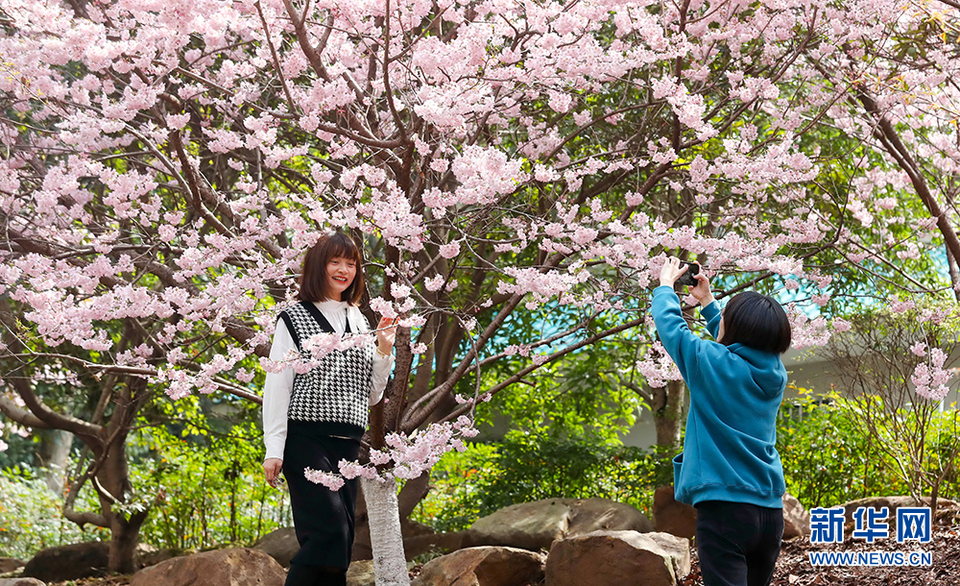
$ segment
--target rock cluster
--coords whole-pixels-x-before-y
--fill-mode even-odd
[[[690,537],[695,533],[697,510],[674,500],[672,486],[657,489],[654,501],[654,523],[632,506],[602,499],[550,499],[513,505],[476,521],[467,531],[444,534],[417,533],[406,547],[422,553],[432,546],[449,552],[422,565],[411,586],[582,586],[618,586],[641,583],[645,586],[675,586],[691,569]],[[264,537],[252,548],[233,548],[168,558],[179,552],[139,552],[144,565],[154,563],[134,575],[129,586],[223,586],[282,586],[285,580],[284,568],[299,548],[293,528],[282,528]],[[94,542],[43,550],[25,566],[22,578],[0,579],[0,586],[42,586],[47,582],[76,579],[105,570],[107,544]],[[809,534],[809,514],[797,500],[788,495],[784,497],[785,539]],[[347,575],[348,586],[373,586],[375,581],[372,561],[354,561]],[[879,505],[895,507],[905,504],[889,498]],[[850,512],[861,503],[847,503]],[[23,563],[12,559],[7,565]]]
[[[650,586],[674,586],[690,569],[690,540],[665,533],[654,533],[652,523],[638,510],[630,506],[602,499],[547,499],[508,507],[476,521],[465,533],[463,540],[465,548],[435,559],[424,565],[412,586],[519,586],[545,583],[549,586],[619,586],[636,582],[638,576],[643,576],[643,584]]]

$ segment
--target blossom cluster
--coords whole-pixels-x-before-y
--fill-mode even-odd
[[[443,455],[453,449],[465,451],[464,438],[475,437],[478,433],[471,419],[463,414],[454,421],[433,423],[421,430],[415,431],[408,435],[397,433],[388,434],[385,438],[386,446],[382,449],[371,449],[369,463],[365,464],[344,460],[338,463],[339,475],[332,473],[306,469],[305,474],[308,480],[338,491],[345,479],[349,480],[360,477],[375,480],[390,477],[400,479],[413,479],[430,470]]]
[[[917,364],[910,378],[918,395],[930,400],[938,401],[943,399],[949,391],[948,383],[954,373],[944,367],[948,355],[942,349],[934,347],[927,350],[925,342],[917,342],[910,348],[912,353],[925,360]]]
[[[650,347],[643,357],[637,361],[638,371],[645,377],[647,384],[654,388],[659,388],[664,386],[670,381],[682,380],[682,376],[677,366],[669,356],[661,343],[658,339]]]

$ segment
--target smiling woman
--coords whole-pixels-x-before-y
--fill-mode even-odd
[[[300,291],[297,298],[302,301],[321,302],[325,300],[343,301],[355,306],[361,298],[364,288],[364,276],[362,271],[357,271],[362,261],[359,249],[349,236],[341,232],[334,232],[323,238],[307,252],[304,260]]]
[[[264,387],[263,414],[266,455],[263,466],[267,482],[277,487],[281,470],[289,483],[295,528],[301,549],[292,560],[286,586],[343,586],[350,559],[354,532],[354,511],[359,481],[355,479],[340,482],[333,488],[311,482],[304,473],[307,469],[329,475],[339,475],[338,462],[357,460],[361,438],[367,426],[368,407],[380,401],[393,361],[392,350],[394,339],[393,320],[384,318],[378,324],[376,353],[372,344],[331,351],[315,361],[311,369],[300,373],[289,367],[277,373],[268,373]],[[318,334],[348,335],[367,332],[369,327],[357,304],[362,297],[364,282],[359,248],[348,235],[336,231],[321,238],[305,255],[298,301],[280,313],[270,353],[271,360],[282,361],[292,352],[309,361],[308,339]]]

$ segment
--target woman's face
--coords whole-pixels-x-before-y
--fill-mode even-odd
[[[356,262],[352,259],[341,257],[333,257],[328,262],[326,267],[327,289],[332,300],[342,300],[342,293],[353,283],[357,270]]]

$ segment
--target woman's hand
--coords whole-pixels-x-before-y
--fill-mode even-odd
[[[282,470],[282,459],[276,458],[268,458],[263,463],[263,467],[265,474],[265,478],[268,484],[275,488],[280,484],[282,484],[282,480],[280,479],[279,475]]]
[[[673,257],[668,257],[661,268],[660,277],[660,285],[673,287],[678,277],[688,270],[688,266],[686,265],[680,266],[680,259]]]
[[[689,290],[690,295],[697,299],[701,306],[705,307],[715,300],[711,290],[710,282],[702,270],[693,277],[697,280],[697,284]]]
[[[392,318],[382,317],[378,324],[376,333],[378,342],[378,348],[380,353],[384,355],[390,355],[396,338],[396,330],[397,318]]]

